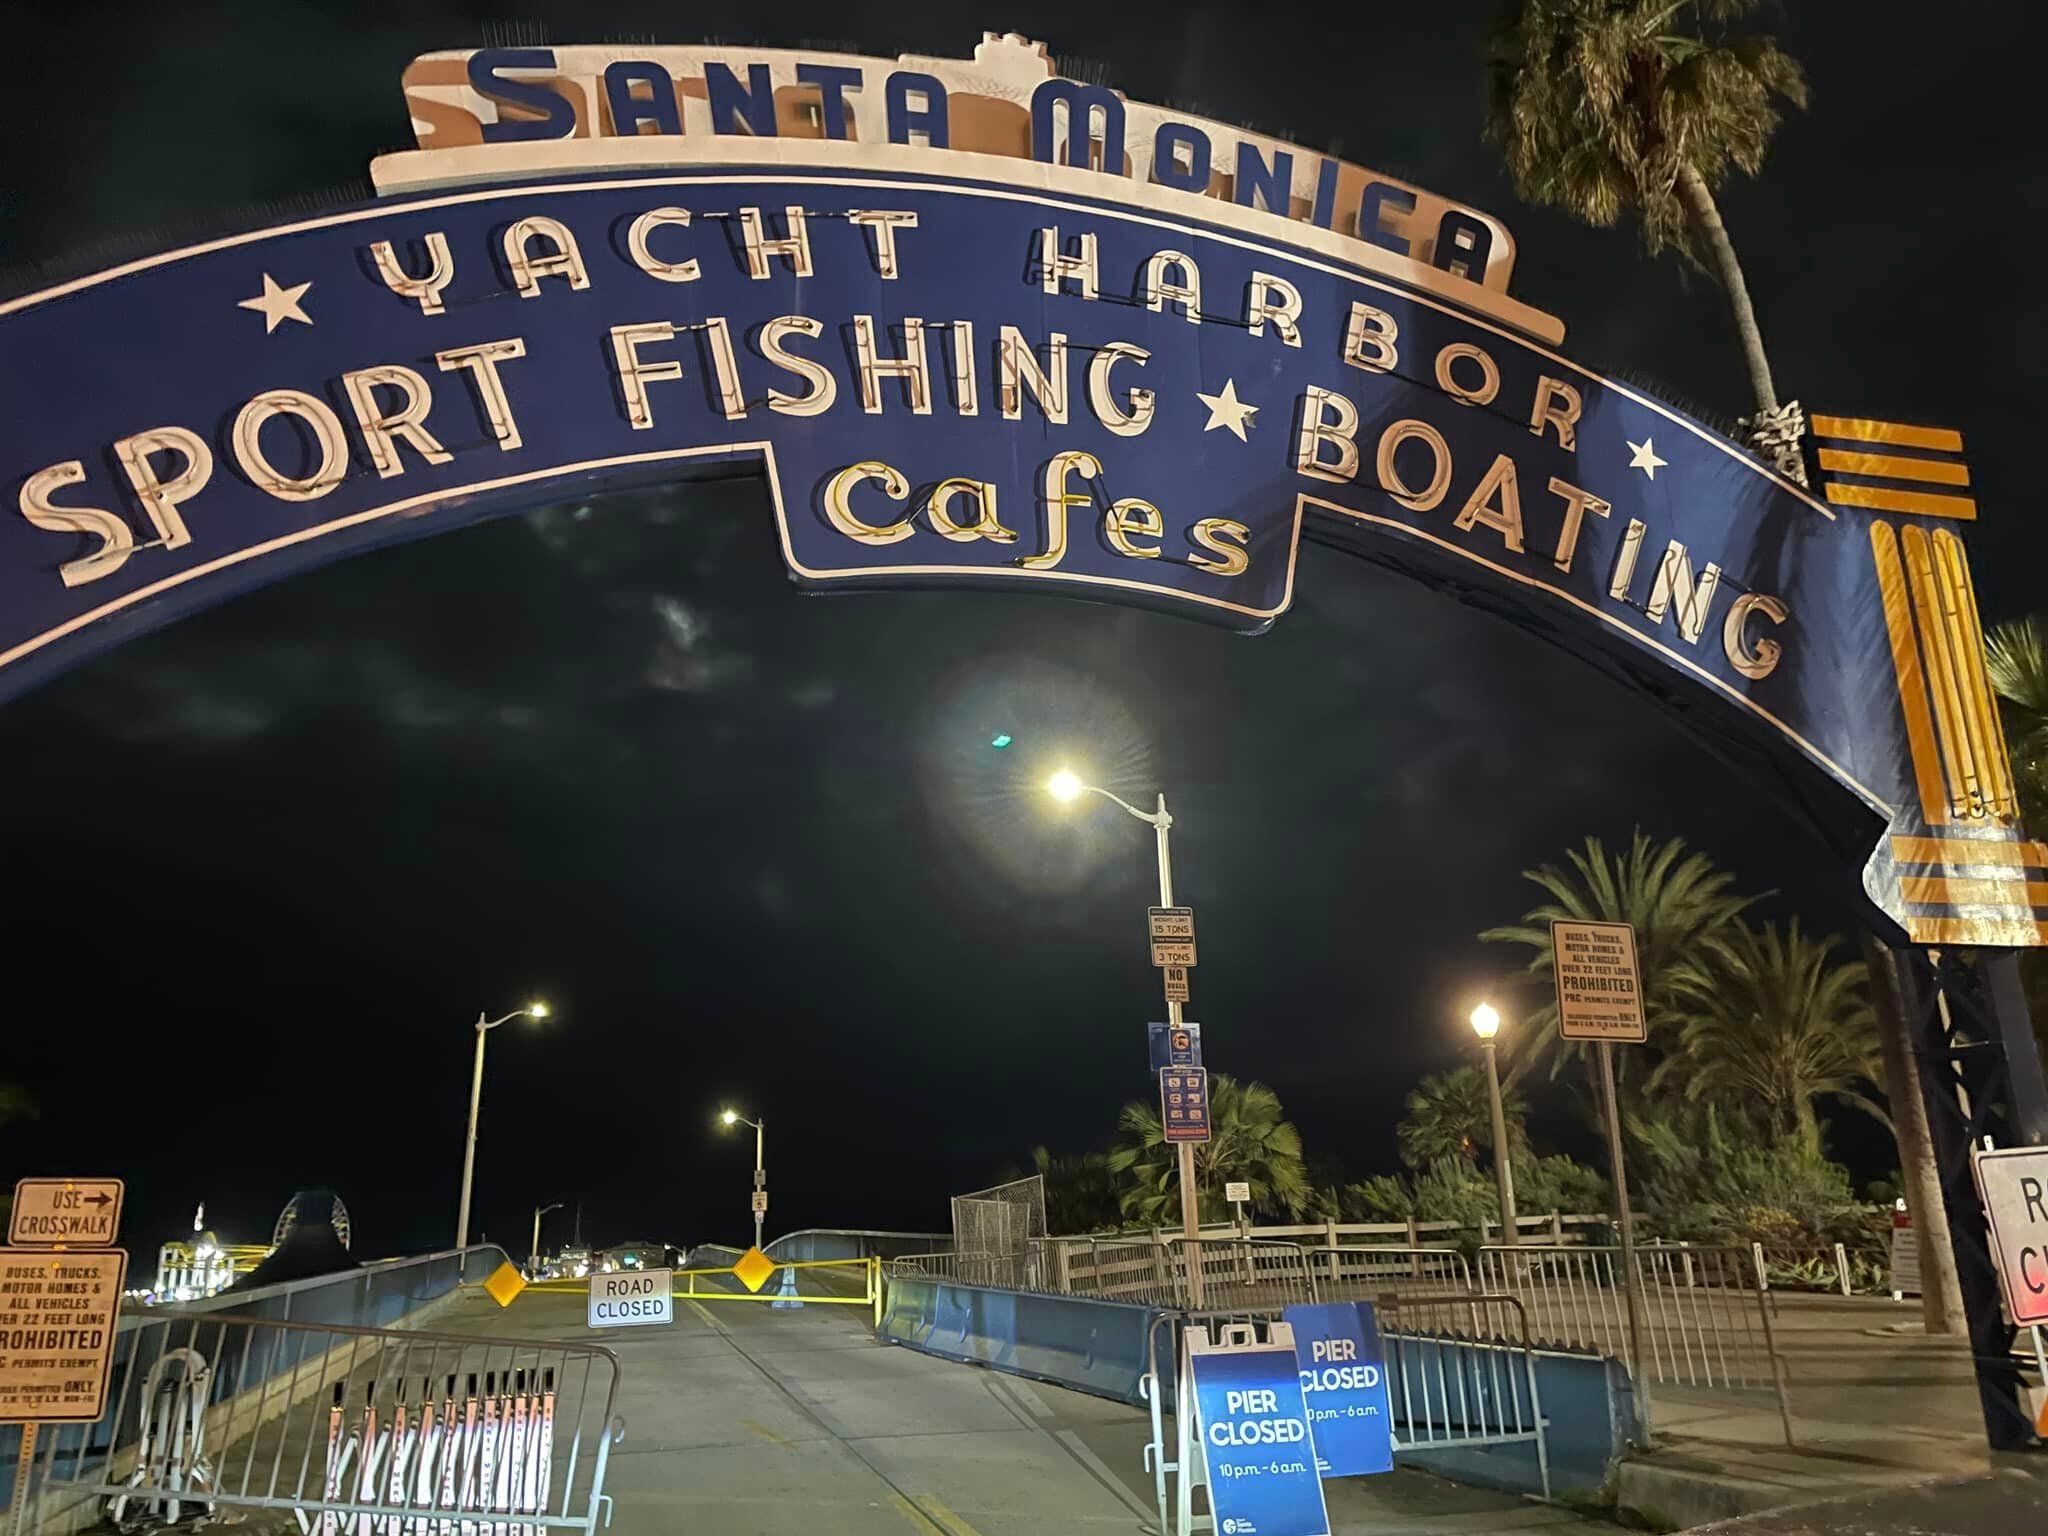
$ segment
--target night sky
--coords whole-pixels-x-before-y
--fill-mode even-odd
[[[1472,937],[1533,903],[1517,872],[1592,834],[1682,834],[1821,931],[1853,932],[1853,876],[1645,699],[1508,624],[1349,557],[1305,547],[1295,608],[1262,637],[1049,597],[982,593],[801,597],[784,578],[764,490],[740,483],[568,504],[330,566],[137,640],[0,710],[10,1024],[4,1068],[41,1101],[39,1121],[0,1129],[0,1173],[118,1173],[130,1182],[126,1242],[144,1253],[187,1227],[196,1201],[226,1239],[258,1241],[295,1187],[330,1184],[351,1206],[363,1256],[417,1250],[452,1238],[474,1017],[544,995],[558,1016],[492,1034],[474,1225],[520,1249],[534,1204],[580,1198],[588,1239],[732,1240],[745,1234],[750,1146],[712,1127],[722,1101],[767,1118],[772,1232],[808,1225],[944,1227],[947,1201],[1030,1153],[1107,1144],[1120,1103],[1147,1094],[1143,1025],[1162,1012],[1142,933],[1154,880],[1150,831],[1110,809],[1056,815],[1037,786],[1067,754],[1128,795],[1171,798],[1178,895],[1200,912],[1195,1002],[1211,1067],[1273,1084],[1315,1155],[1357,1177],[1390,1169],[1401,1095],[1470,1048],[1464,1013],[1483,994],[1514,1008],[1520,954]],[[1811,73],[1815,107],[1786,125],[1764,179],[1724,195],[1783,391],[1815,409],[1961,427],[1985,519],[1970,534],[1987,623],[2036,605],[2044,535],[2026,444],[2039,432],[2048,325],[2029,257],[2048,241],[2037,132],[2002,133],[1986,102],[2033,99],[2033,56],[1983,26],[1903,27],[1924,8],[1880,5],[1777,25]],[[558,44],[630,35],[967,55],[982,24],[1027,32],[1124,90],[1325,147],[1499,214],[1519,238],[1515,292],[1568,322],[1567,352],[1722,417],[1746,408],[1743,375],[1717,287],[1640,256],[1633,230],[1593,231],[1518,204],[1481,133],[1486,4],[859,8],[841,4],[528,6]],[[243,4],[16,9],[0,191],[0,262],[47,262],[117,236],[356,182],[374,153],[409,142],[398,76],[415,53],[480,43],[490,7]],[[1539,1143],[1591,1151],[1562,1095],[1539,1123]],[[1845,1123],[1838,1142],[1873,1177],[1893,1163],[1884,1143]]]

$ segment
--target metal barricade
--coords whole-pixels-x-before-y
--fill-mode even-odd
[[[1395,1454],[1528,1443],[1534,1446],[1544,1500],[1551,1497],[1547,1435],[1527,1314],[1512,1296],[1477,1294],[1457,1297],[1379,1298],[1375,1306],[1387,1380]],[[1199,1468],[1181,1465],[1180,1434],[1169,1440],[1165,1419],[1184,1411],[1179,1381],[1185,1328],[1250,1323],[1263,1336],[1285,1309],[1272,1306],[1161,1314],[1148,1328],[1146,1370],[1140,1386],[1150,1415],[1151,1439],[1144,1452],[1145,1469],[1153,1475],[1160,1536],[1170,1536],[1177,1526],[1173,1512],[1185,1502],[1187,1478],[1199,1479]]]
[[[1643,1360],[1638,1363],[1631,1348],[1619,1248],[1523,1246],[1481,1248],[1479,1280],[1483,1290],[1517,1296],[1527,1308],[1533,1336],[1539,1345],[1595,1350],[1622,1360],[1631,1372],[1661,1386],[1716,1391],[1771,1391],[1776,1394],[1788,1446],[1793,1438],[1782,1363],[1773,1334],[1770,1295],[1760,1286],[1752,1255],[1745,1249],[1650,1245],[1637,1249],[1636,1264],[1642,1300]]]
[[[611,1446],[624,1434],[616,1415],[618,1361],[601,1346],[192,1314],[153,1317],[143,1324],[111,1390],[107,1412],[92,1425],[44,1426],[31,1476],[28,1531],[72,1531],[96,1524],[102,1510],[121,1528],[196,1512],[220,1519],[225,1511],[292,1511],[307,1536],[360,1536],[389,1531],[421,1536],[534,1536],[556,1530],[596,1531],[608,1504],[602,1489]]]
[[[1405,1298],[1468,1296],[1475,1293],[1470,1266],[1464,1254],[1455,1248],[1431,1247],[1338,1246],[1307,1251],[1307,1260],[1319,1300],[1375,1300],[1389,1295]]]
[[[1202,1309],[1206,1311],[1273,1307],[1313,1302],[1317,1296],[1306,1253],[1298,1244],[1272,1240],[1203,1237],[1199,1242]],[[1167,1272],[1175,1288],[1173,1305],[1188,1306],[1191,1299],[1185,1238],[1175,1234],[1165,1243]]]

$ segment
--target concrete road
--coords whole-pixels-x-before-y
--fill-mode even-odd
[[[1150,1421],[1126,1406],[877,1343],[861,1308],[812,1306],[779,1312],[756,1303],[679,1301],[674,1326],[609,1330],[602,1340],[619,1354],[626,1439],[613,1453],[606,1487],[618,1503],[612,1529],[624,1536],[696,1536],[1019,1536],[1058,1531],[1138,1532],[1154,1525],[1153,1485],[1141,1462]],[[1458,1536],[1470,1532],[1540,1531],[1565,1536],[1612,1536],[1614,1527],[1509,1496],[1456,1487],[1419,1472],[1329,1484],[1334,1530],[1386,1536]],[[483,1296],[469,1296],[435,1321],[436,1328],[505,1337],[589,1340],[582,1295],[528,1293],[503,1312]]]
[[[1926,1483],[1913,1488],[1863,1496],[1694,1528],[1696,1536],[1883,1536],[2038,1536],[2048,1529],[2048,1473],[2009,1466],[1977,1477]]]

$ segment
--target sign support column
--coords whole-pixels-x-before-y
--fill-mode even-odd
[[[1597,1046],[1611,1170],[1616,1196],[1626,1306],[1634,1382],[1643,1427],[1644,1449],[1652,1448],[1649,1376],[1649,1361],[1643,1349],[1642,1310],[1632,1210],[1628,1189],[1611,1042],[1602,1039]]]
[[[1184,1239],[1183,1249],[1188,1283],[1188,1301],[1191,1311],[1202,1307],[1202,1287],[1199,1222],[1193,1146],[1183,1141],[1177,1148],[1178,1172]],[[1153,823],[1156,839],[1160,907],[1174,906],[1169,839],[1171,820],[1162,791],[1157,798],[1157,815]],[[1169,998],[1167,1004],[1169,1025],[1177,1027],[1183,1023],[1183,1003]]]
[[[1653,1362],[1643,1348],[1643,1305],[1612,1049],[1615,1041],[1641,1044],[1647,1041],[1647,1025],[1633,925],[1615,922],[1554,920],[1550,926],[1560,1039],[1595,1044],[1597,1061],[1592,1069],[1597,1077],[1605,1121],[1612,1179],[1616,1195],[1622,1277],[1629,1336],[1630,1375],[1640,1412],[1644,1449],[1652,1447],[1650,1376]]]

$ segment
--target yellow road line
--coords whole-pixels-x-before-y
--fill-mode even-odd
[[[934,1496],[927,1494],[922,1499],[929,1512],[952,1536],[983,1536],[974,1526],[958,1514],[953,1512]]]
[[[686,1304],[709,1326],[716,1330],[722,1331],[709,1312],[693,1299],[683,1298]]]
[[[740,1425],[758,1437],[785,1449],[792,1447],[792,1442],[778,1435],[753,1419],[741,1419]]]
[[[892,1493],[889,1499],[890,1505],[921,1533],[937,1531],[943,1536],[952,1536],[932,1516],[900,1493]]]

